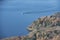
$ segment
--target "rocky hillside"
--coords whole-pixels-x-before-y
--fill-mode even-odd
[[[39,18],[35,21],[27,28],[30,32],[28,35],[30,36],[28,37],[33,37],[35,33],[36,37],[36,40],[50,40],[54,39],[54,37],[58,38],[56,37],[60,35],[60,12],[57,13],[54,14],[54,15],[42,17],[43,18]],[[59,38],[59,40],[60,40],[60,39]]]
[[[9,38],[11,39],[7,38],[2,40],[60,40],[60,12],[58,12],[50,16],[47,16],[39,18],[33,22],[32,22],[31,26],[30,24],[28,28],[27,28],[29,32],[26,36],[16,37],[17,38],[13,37],[15,38]]]

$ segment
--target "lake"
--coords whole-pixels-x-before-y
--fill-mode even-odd
[[[29,25],[35,20],[40,17],[44,16],[48,16],[54,14],[55,12],[59,12],[60,10],[60,3],[59,2],[60,0],[0,0],[0,38],[4,38],[14,36],[18,36],[27,35],[28,33],[27,29],[26,29],[28,26]]]

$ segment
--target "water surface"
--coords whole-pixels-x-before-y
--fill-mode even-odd
[[[19,36],[28,34],[28,30],[27,32],[26,27],[28,27],[28,25],[30,25],[33,21],[42,16],[45,16],[50,15],[56,12],[60,11],[60,6],[59,5],[60,3],[59,2],[60,0],[0,0],[0,38],[2,38],[14,36]]]

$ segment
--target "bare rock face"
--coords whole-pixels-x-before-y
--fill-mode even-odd
[[[30,33],[25,36],[21,36],[19,39],[19,37],[15,38],[11,38],[6,40],[12,40],[10,39],[16,40],[14,39],[19,40],[60,40],[60,12],[55,13],[54,15],[42,17],[43,18],[39,18],[36,20],[27,28],[29,32]]]
[[[20,40],[22,38],[15,36],[17,37],[13,37],[1,39],[2,40]]]
[[[42,17],[43,18],[39,18],[36,20],[27,28],[27,29],[31,32],[27,35],[30,36],[33,38],[35,34],[35,39],[38,40],[60,40],[59,36],[60,38],[60,12],[58,12],[54,14],[54,15]]]

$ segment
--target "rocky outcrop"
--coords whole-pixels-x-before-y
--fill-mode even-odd
[[[54,15],[42,17],[43,18],[39,18],[35,21],[27,28],[27,29],[31,32],[27,35],[33,37],[35,34],[36,36],[36,40],[60,40],[59,38],[60,36],[60,12],[55,13]],[[32,36],[31,36],[31,35],[32,35]]]
[[[12,38],[14,37],[5,39],[3,40],[60,40],[60,12],[55,13],[54,15],[42,17],[43,18],[39,18],[36,20],[27,28],[29,32],[30,33],[25,36],[17,37]]]

